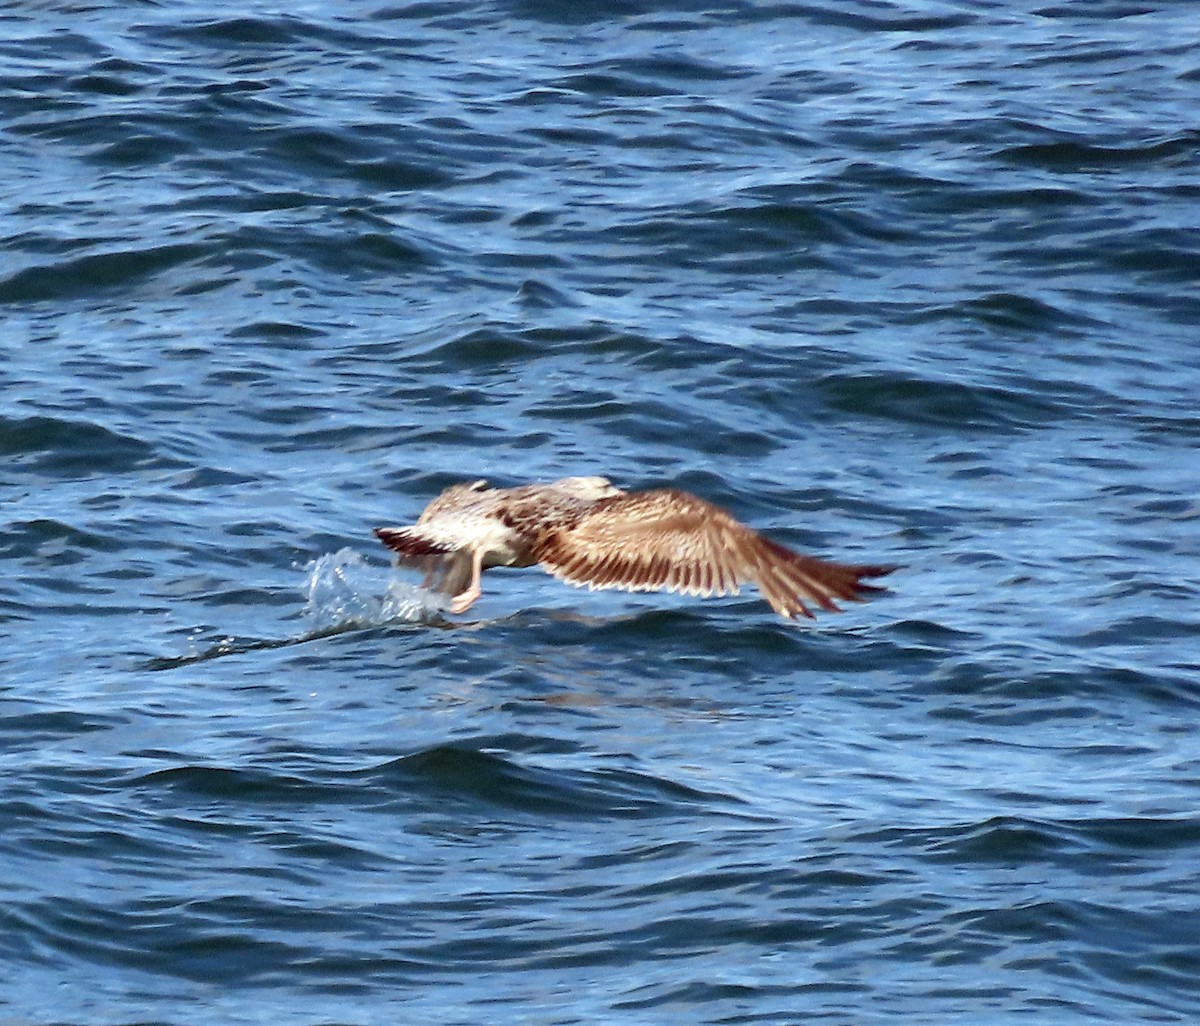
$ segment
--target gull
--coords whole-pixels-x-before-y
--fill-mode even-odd
[[[739,594],[741,584],[753,583],[770,606],[785,619],[814,616],[809,604],[828,611],[840,611],[834,600],[859,600],[885,589],[862,582],[889,574],[896,566],[843,564],[796,553],[754,531],[720,508],[686,491],[670,488],[625,492],[602,477],[570,477],[548,483],[494,489],[485,479],[453,485],[429,503],[413,526],[375,528],[376,537],[398,554],[398,562],[426,569],[428,586],[439,564],[443,575],[436,589],[451,597],[450,611],[462,614],[481,596],[481,571],[498,566],[525,567],[538,565],[565,583],[594,589],[659,590],[702,596]]]

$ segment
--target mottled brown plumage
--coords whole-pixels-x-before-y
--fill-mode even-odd
[[[808,604],[838,612],[835,600],[860,600],[883,589],[862,582],[892,572],[894,566],[839,564],[795,553],[743,525],[725,511],[689,493],[670,488],[628,493],[597,477],[575,477],[548,483],[493,490],[484,480],[450,487],[429,504],[414,526],[376,529],[376,535],[404,561],[432,572],[434,561],[445,559],[438,590],[452,596],[451,611],[464,612],[479,596],[481,571],[494,566],[524,567],[538,564],[563,582],[592,589],[664,590],[702,596],[737,594],[744,583],[753,583],[776,612],[788,619],[813,615]]]

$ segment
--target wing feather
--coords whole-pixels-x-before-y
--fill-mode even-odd
[[[420,571],[424,576],[422,586],[443,594],[456,595],[468,587],[472,574],[471,555],[469,551],[457,548],[426,536],[420,526],[377,528],[374,533],[387,547],[395,552],[397,565]]]
[[[839,610],[834,600],[857,600],[882,589],[863,583],[862,578],[882,576],[895,567],[840,564],[801,555],[757,534],[720,508],[684,491],[666,489],[623,494],[599,500],[567,523],[557,523],[544,530],[533,545],[532,557],[554,576],[570,584],[591,589],[665,590],[697,595],[737,594],[742,583],[754,583],[772,608],[786,618],[814,615],[808,604],[830,611]]]
[[[418,527],[384,527],[374,529],[375,536],[386,546],[402,557],[410,557],[445,554],[453,551],[453,546],[431,537]]]

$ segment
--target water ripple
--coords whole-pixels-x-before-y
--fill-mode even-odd
[[[0,43],[0,294],[6,327],[0,342],[0,695],[1,1003],[14,1022],[345,1020],[446,1022],[693,1021],[1196,1021],[1197,701],[1197,277],[1194,17],[1186,5],[1070,0],[1037,9],[959,2],[369,4],[353,10],[230,11],[200,0],[190,5],[10,5]],[[884,596],[799,629],[749,595],[707,601],[578,592],[534,570],[490,570],[468,616],[389,565],[370,528],[413,519],[446,484],[482,476],[503,485],[583,473],[695,491],[784,543],[836,559],[903,563]]]

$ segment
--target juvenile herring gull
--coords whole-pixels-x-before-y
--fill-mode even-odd
[[[795,553],[748,528],[722,509],[676,488],[625,492],[601,477],[571,477],[550,483],[492,489],[485,480],[453,485],[428,504],[414,526],[376,528],[375,535],[405,563],[425,568],[433,581],[435,564],[442,564],[438,590],[452,597],[450,610],[462,614],[481,595],[481,571],[496,566],[528,567],[537,564],[562,581],[591,589],[662,590],[702,596],[737,594],[742,583],[753,583],[775,611],[787,619],[814,616],[806,602],[829,611],[840,611],[834,600],[859,600],[882,589],[862,581],[891,573],[895,566],[841,564]]]

